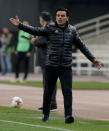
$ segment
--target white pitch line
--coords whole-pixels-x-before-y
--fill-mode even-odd
[[[78,131],[76,130],[71,130],[60,128],[56,128],[48,126],[35,125],[31,124],[24,123],[20,122],[10,121],[4,120],[0,120],[0,122],[11,123],[22,125],[27,126],[36,127],[49,129],[61,131]]]
[[[86,126],[86,124],[90,125],[94,123],[88,122],[83,122],[79,121],[80,124],[85,124]]]
[[[94,125],[94,123],[88,122],[83,122],[79,121],[80,125],[81,124],[87,125],[85,124],[90,125]],[[109,127],[109,125],[102,124],[104,125],[101,124],[99,125],[95,125],[98,126],[102,126]]]

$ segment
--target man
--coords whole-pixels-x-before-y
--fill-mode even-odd
[[[1,40],[0,56],[1,63],[1,67],[2,75],[6,75],[6,73],[10,74],[12,71],[12,65],[11,56],[14,50],[15,39],[14,38],[12,32],[11,34],[8,28],[9,27],[3,27],[2,31]]]
[[[37,54],[36,58],[36,62],[37,66],[40,66],[42,71],[43,77],[43,88],[45,84],[45,76],[44,74],[45,70],[46,58],[47,52],[47,48],[48,42],[46,37],[41,36],[37,38],[32,38],[31,41],[31,43],[35,45],[36,47],[37,45],[37,49],[36,54]],[[43,27],[47,26],[49,23],[52,23],[51,18],[51,16],[49,12],[41,12],[40,17],[40,25]],[[53,111],[57,109],[56,95],[57,87],[55,86],[52,96],[51,101],[50,110]],[[39,108],[37,109],[39,110],[43,110],[43,106]]]
[[[31,38],[31,35],[30,34],[25,32],[21,30],[20,30],[18,34],[18,40],[17,47],[15,53],[16,56],[15,61],[15,80],[10,81],[12,82],[16,82],[19,81],[19,71],[21,61],[24,61],[24,75],[23,80],[22,80],[19,82],[24,83],[26,82],[29,70],[29,62],[32,48],[32,44],[31,46],[30,41],[26,40],[23,38],[21,37],[24,36],[28,38]],[[23,24],[28,25],[29,25],[29,22],[28,21],[24,21]]]
[[[93,63],[95,67],[100,68],[101,66],[99,61],[95,59],[95,58],[88,49],[83,43],[80,39],[75,28],[68,23],[69,18],[69,14],[68,10],[64,8],[61,8],[56,10],[56,22],[55,24],[51,24],[44,28],[35,27],[27,26],[21,23],[20,22],[17,16],[16,15],[16,19],[12,18],[10,18],[10,22],[14,25],[23,30],[29,33],[36,35],[41,35],[46,36],[49,42],[48,46],[47,47],[47,56],[45,74],[46,74],[45,83],[44,97],[43,106],[43,112],[44,116],[42,119],[43,122],[47,122],[49,118],[49,117],[50,109],[49,111],[51,97],[54,89],[53,88],[56,83],[57,79],[59,78],[61,83],[62,91],[64,98],[65,118],[65,123],[70,123],[74,122],[74,118],[72,115],[72,71],[71,67],[72,63],[72,45],[74,45]]]

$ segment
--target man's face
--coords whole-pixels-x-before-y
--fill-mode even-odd
[[[6,27],[5,26],[2,30],[4,34],[8,34],[9,32],[8,28]]]
[[[38,17],[40,18],[40,25],[43,26],[44,26],[44,21],[42,17]]]
[[[65,11],[58,11],[56,14],[56,20],[57,24],[61,27],[63,26],[64,27],[69,18],[66,13]]]

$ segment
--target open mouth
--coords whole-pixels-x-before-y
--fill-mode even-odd
[[[59,23],[62,23],[62,20],[58,20]]]

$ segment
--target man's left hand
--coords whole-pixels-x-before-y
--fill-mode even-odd
[[[101,67],[100,60],[99,62],[96,58],[93,62],[93,64],[96,68],[100,69]]]

